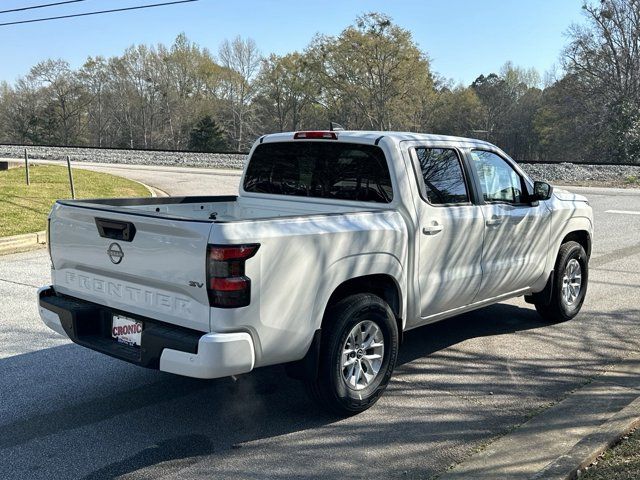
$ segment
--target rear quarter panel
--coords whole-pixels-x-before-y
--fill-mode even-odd
[[[209,243],[261,243],[257,255],[246,262],[246,274],[252,281],[251,305],[237,309],[211,308],[211,330],[219,332],[245,330],[253,336],[256,349],[256,365],[261,366],[297,360],[304,356],[312,340],[314,331],[320,327],[326,303],[334,289],[347,279],[377,273],[390,274],[404,291],[406,284],[406,274],[402,266],[407,253],[407,237],[405,223],[399,213],[393,210],[383,211],[220,224],[213,228]]]

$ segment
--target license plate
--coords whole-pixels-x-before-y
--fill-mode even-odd
[[[111,336],[120,343],[132,346],[141,346],[141,333],[143,329],[143,323],[130,318],[118,315],[113,315]]]

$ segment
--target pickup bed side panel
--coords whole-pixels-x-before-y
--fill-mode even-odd
[[[257,255],[246,262],[246,274],[252,281],[251,305],[236,309],[211,308],[211,330],[216,332],[247,331],[255,341],[256,367],[298,360],[306,353],[316,329],[320,327],[325,304],[335,287],[347,279],[374,273],[388,273],[396,278],[399,285],[406,285],[400,264],[406,253],[407,236],[404,221],[398,212],[391,210],[367,212],[338,215],[221,224],[212,231],[210,243],[261,243]]]

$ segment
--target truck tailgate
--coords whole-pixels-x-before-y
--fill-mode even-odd
[[[152,215],[138,215],[57,203],[53,209],[50,218],[50,243],[53,266],[52,279],[57,292],[106,306],[120,311],[154,319],[202,331],[209,331],[209,304],[206,286],[206,259],[207,243],[212,223],[205,221],[157,218]]]

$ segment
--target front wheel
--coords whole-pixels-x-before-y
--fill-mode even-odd
[[[398,351],[398,330],[395,317],[388,304],[379,297],[372,294],[356,294],[341,300],[328,311],[323,328],[318,373],[317,378],[307,381],[307,388],[312,398],[323,407],[341,414],[354,414],[365,410],[373,405],[383,393],[394,369]]]
[[[588,282],[588,258],[584,249],[578,242],[570,241],[561,246],[555,265],[555,275],[552,288],[551,300],[548,305],[540,303],[535,304],[536,310],[546,321],[555,322],[570,320],[579,313],[585,298]]]

